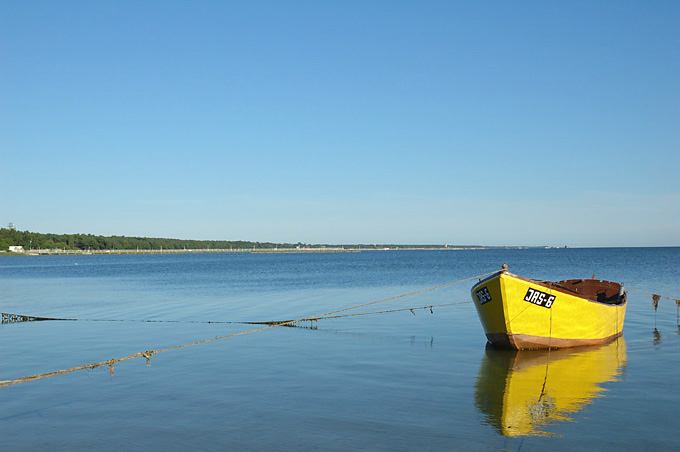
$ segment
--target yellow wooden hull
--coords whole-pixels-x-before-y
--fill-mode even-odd
[[[520,277],[504,270],[481,281],[472,288],[472,297],[488,341],[494,345],[506,348],[523,349],[557,348],[603,344],[622,335],[626,306],[626,297],[620,285],[606,281],[586,280],[574,280],[558,283],[543,282]],[[609,296],[606,301],[598,301],[594,294],[599,286],[603,295],[605,291],[620,291],[624,296]],[[576,293],[585,284],[593,294],[588,295]]]

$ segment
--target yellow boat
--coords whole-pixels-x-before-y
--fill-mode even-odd
[[[504,263],[502,270],[475,284],[471,291],[473,300],[488,341],[495,346],[514,349],[560,348],[604,344],[622,335],[626,308],[626,291],[620,283],[591,279],[576,279],[553,282],[532,280],[510,273]]]
[[[488,346],[482,359],[475,387],[475,404],[486,422],[504,436],[541,436],[552,435],[550,426],[560,422],[573,421],[573,416],[597,398],[605,395],[606,388],[602,384],[620,380],[626,365],[626,346],[623,337],[601,346],[552,350],[504,350]]]

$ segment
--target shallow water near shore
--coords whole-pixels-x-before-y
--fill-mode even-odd
[[[212,254],[77,256],[8,256],[0,259],[0,312],[75,320],[0,324],[0,381],[59,370],[256,329],[261,325],[230,323],[297,319],[415,292],[420,292],[340,314],[409,309],[396,312],[321,320],[298,327],[276,327],[170,351],[128,361],[0,388],[0,436],[3,450],[188,450],[523,450],[675,450],[679,449],[677,408],[680,404],[680,332],[675,301],[662,298],[655,313],[651,293],[680,299],[680,248],[574,249],[391,251],[315,254]],[[631,289],[623,337],[607,346],[554,352],[503,352],[488,348],[469,293],[474,280],[422,292],[418,291],[497,270],[505,261],[513,273],[536,279],[557,280],[592,276],[622,283]]]

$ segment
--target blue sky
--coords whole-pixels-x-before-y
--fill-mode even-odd
[[[0,226],[13,221],[19,229],[43,232],[285,242],[596,246],[680,246],[680,1],[467,2],[447,1],[146,1],[0,1]]]

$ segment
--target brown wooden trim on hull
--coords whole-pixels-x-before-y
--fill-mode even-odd
[[[493,345],[500,348],[513,349],[519,350],[532,349],[563,348],[598,345],[609,342],[621,336],[622,332],[616,334],[605,338],[593,339],[573,339],[553,338],[534,336],[523,334],[491,333],[486,335],[489,342]]]

